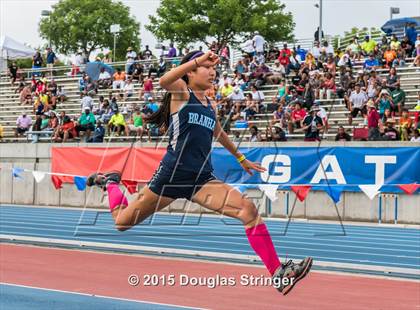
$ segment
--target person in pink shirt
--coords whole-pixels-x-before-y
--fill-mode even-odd
[[[288,124],[289,133],[293,133],[295,127],[297,128],[301,128],[301,120],[303,120],[307,114],[305,109],[302,109],[300,101],[295,104],[295,107],[291,113],[291,118]]]
[[[16,123],[17,127],[15,130],[15,137],[22,136],[23,136],[25,132],[29,130],[30,126],[32,125],[32,121],[31,117],[26,115],[26,113],[23,113],[22,115],[18,117]]]
[[[381,123],[381,119],[379,113],[377,112],[376,107],[373,101],[369,100],[367,104],[368,112],[367,116],[368,128],[368,140],[371,141],[379,140],[380,136],[379,126]]]

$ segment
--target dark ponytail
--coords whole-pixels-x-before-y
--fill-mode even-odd
[[[160,128],[162,128],[166,131],[169,127],[170,114],[171,92],[166,92],[163,97],[162,102],[158,110],[149,116],[144,118],[145,123],[150,123],[154,124]],[[192,51],[183,57],[180,64],[181,65],[186,63],[192,59],[203,54],[205,54],[200,51]],[[188,80],[188,76],[184,75],[182,78],[188,86],[189,81]]]

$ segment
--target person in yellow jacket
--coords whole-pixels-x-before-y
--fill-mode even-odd
[[[4,130],[2,125],[0,123],[0,141],[4,136]]]
[[[114,115],[112,115],[112,116],[108,123],[108,135],[110,135],[110,131],[115,132],[115,136],[119,136],[122,131],[124,131],[127,137],[128,136],[129,136],[128,126],[127,125],[124,117],[117,109]]]

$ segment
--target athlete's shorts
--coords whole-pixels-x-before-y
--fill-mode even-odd
[[[176,171],[175,173],[161,164],[154,174],[148,185],[149,189],[157,195],[172,198],[174,199],[183,198],[190,200],[205,184],[217,178],[210,172],[203,172],[199,175],[198,173],[183,171]]]

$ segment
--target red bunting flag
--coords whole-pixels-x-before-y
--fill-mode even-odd
[[[409,195],[413,194],[419,187],[420,189],[420,184],[402,184],[398,185],[400,189],[401,189],[406,193]]]
[[[122,180],[122,183],[127,189],[130,194],[133,194],[137,192],[137,188],[138,182],[130,180]]]
[[[304,201],[309,192],[311,188],[311,186],[291,186],[291,190],[295,193],[298,199],[302,202]]]
[[[61,189],[62,187],[62,183],[63,183],[61,179],[61,178],[56,175],[52,175],[51,178],[53,184],[56,190],[57,189]]]

